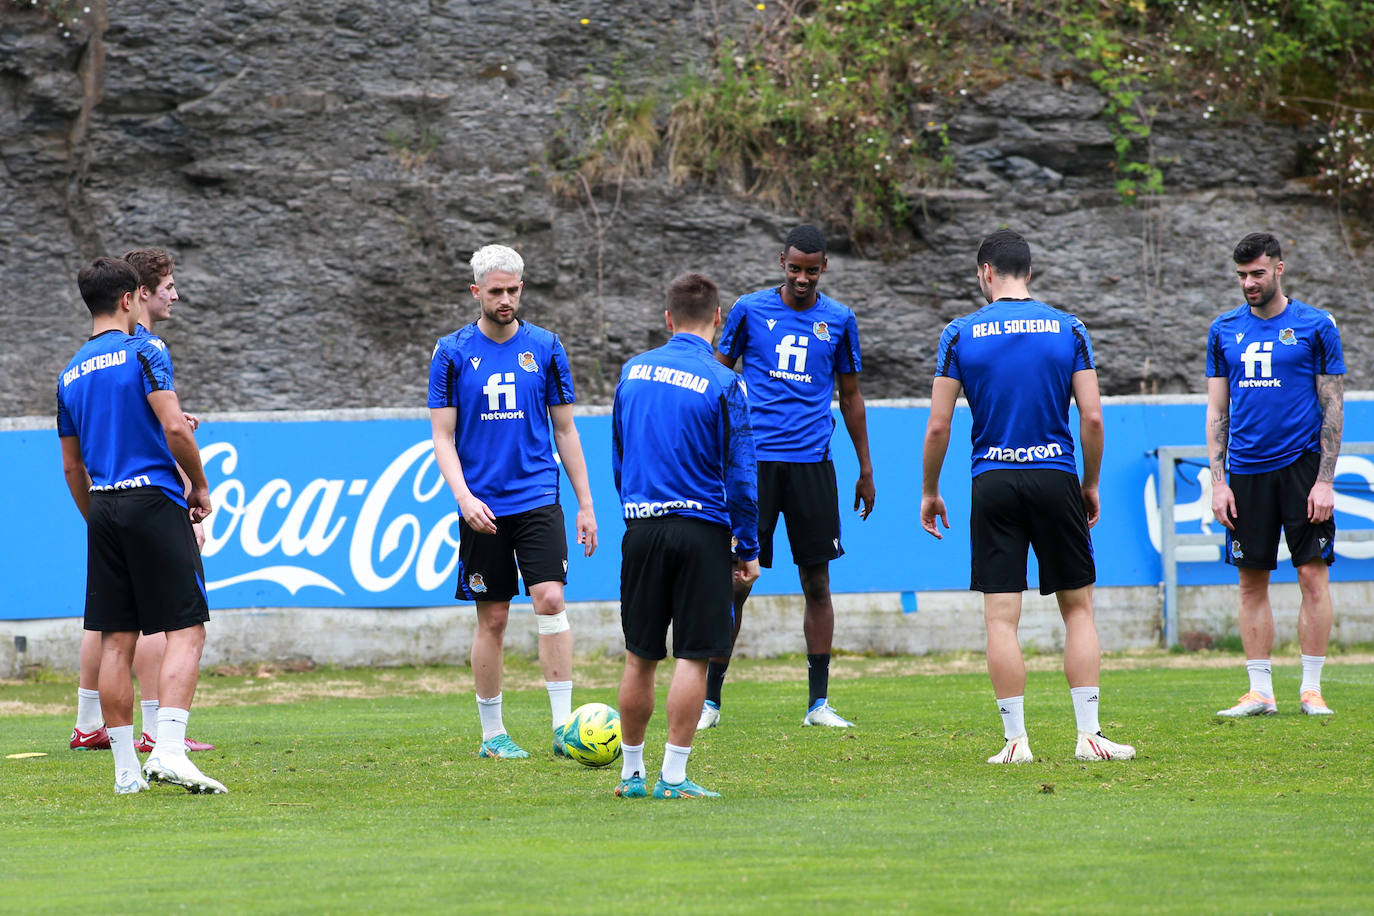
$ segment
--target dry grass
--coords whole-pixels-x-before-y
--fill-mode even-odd
[[[285,704],[317,699],[466,694],[474,689],[468,667],[371,669],[318,669],[306,659],[287,663],[246,666],[217,666],[202,673],[195,702],[198,708]],[[832,679],[851,680],[868,677],[980,674],[986,670],[983,654],[970,652],[924,656],[881,657],[837,654],[832,669]],[[1241,666],[1242,660],[1233,653],[1170,653],[1155,649],[1113,653],[1103,658],[1104,671],[1155,669],[1215,669]],[[805,657],[788,657],[779,659],[740,660],[731,667],[731,682],[781,683],[806,681]],[[22,695],[32,682],[20,680],[0,680],[8,696],[0,702],[0,717],[69,714],[74,706],[66,699],[52,700],[52,682],[46,683],[43,698],[26,699]],[[615,689],[619,682],[623,662],[616,656],[579,657],[574,671],[578,688],[593,690]],[[543,686],[543,679],[536,661],[510,658],[505,671],[505,690],[532,690]],[[1027,670],[1039,672],[1060,670],[1062,658],[1055,653],[1027,654]],[[1374,665],[1374,652],[1352,652],[1328,657],[1328,665]],[[1281,654],[1279,664],[1296,663]]]

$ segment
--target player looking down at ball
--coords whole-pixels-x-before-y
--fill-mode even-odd
[[[1092,593],[1096,575],[1089,529],[1099,520],[1098,482],[1104,438],[1100,395],[1088,333],[1078,319],[1030,297],[1031,252],[1027,241],[1012,230],[1000,230],[984,238],[976,257],[978,283],[988,306],[951,322],[941,335],[924,448],[921,525],[932,537],[942,538],[935,519],[950,527],[938,486],[957,398],[964,391],[972,416],[971,590],[983,592],[987,633],[987,663],[1004,729],[1005,745],[988,763],[1032,762],[1024,718],[1025,666],[1018,638],[1028,547],[1034,549],[1039,565],[1041,595],[1055,594],[1065,627],[1064,660],[1078,731],[1075,755],[1080,760],[1131,759],[1135,748],[1105,739],[1099,726],[1100,647],[1093,614]],[[1079,480],[1068,418],[1071,398],[1079,410],[1083,473]]]
[[[461,517],[457,598],[476,602],[477,625],[471,652],[482,738],[479,756],[506,759],[529,757],[506,733],[502,713],[503,646],[511,599],[518,591],[518,575],[533,603],[538,634],[539,655],[550,703],[554,756],[567,757],[561,734],[572,709],[572,638],[564,601],[567,566],[567,543],[559,494],[559,472],[550,443],[551,421],[553,442],[577,498],[576,537],[589,558],[597,547],[597,530],[585,462],[573,417],[574,387],[567,355],[557,334],[518,319],[524,262],[509,246],[489,245],[473,253],[471,293],[480,308],[477,320],[438,340],[431,360],[428,394],[435,459],[455,498]]]
[[[657,665],[667,656],[666,631],[672,625],[675,666],[667,698],[668,735],[662,766],[651,796],[659,799],[716,797],[687,777],[686,766],[706,689],[707,659],[728,653],[732,638],[732,586],[749,586],[758,576],[756,465],[748,410],[741,380],[713,359],[711,341],[720,322],[719,295],[713,280],[690,272],[675,279],[668,287],[665,320],[672,337],[662,346],[626,361],[614,395],[612,464],[627,527],[622,541],[621,614],[627,652],[618,700],[622,730],[622,773],[616,796],[645,797],[644,735],[655,707],[654,678]],[[731,535],[736,539],[737,565],[731,558]]]

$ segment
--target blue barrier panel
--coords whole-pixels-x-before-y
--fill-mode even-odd
[[[432,459],[428,419],[302,420],[289,418],[272,422],[205,421],[197,432],[216,510],[208,521],[204,561],[212,608],[268,606],[390,607],[428,606],[453,602],[458,538],[456,507]],[[919,527],[921,454],[927,407],[874,403],[867,411],[877,490],[876,511],[864,522],[851,510],[857,467],[841,422],[833,439],[847,555],[832,565],[832,588],[836,593],[962,590],[968,586],[969,414],[958,410],[941,484],[953,527],[941,542],[928,537]],[[81,616],[84,597],[84,526],[65,488],[56,433],[50,428],[0,430],[0,461],[19,485],[6,490],[0,574],[0,619]],[[1201,442],[1204,408],[1200,402],[1164,403],[1159,399],[1112,399],[1106,403],[1107,451],[1101,481],[1102,521],[1093,531],[1100,586],[1155,585],[1161,581],[1154,448]],[[617,600],[622,526],[610,468],[610,417],[592,413],[576,420],[591,476],[601,547],[587,559],[573,541],[574,499],[565,479],[561,488],[570,532],[568,601]],[[1346,455],[1338,467],[1337,522],[1342,529],[1374,527],[1374,461]],[[1176,523],[1181,533],[1217,531],[1197,481],[1206,468],[1180,466]],[[1190,547],[1179,570],[1182,585],[1235,582],[1215,547]],[[1333,579],[1374,579],[1374,541],[1339,545]],[[799,590],[782,527],[775,538],[779,566],[764,573],[756,592],[785,595]],[[1374,401],[1351,399],[1346,403],[1346,440],[1374,441]],[[1275,580],[1293,580],[1292,570],[1282,563]],[[1032,558],[1029,582],[1037,582]]]

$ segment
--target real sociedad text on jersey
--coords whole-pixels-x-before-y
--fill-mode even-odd
[[[704,394],[710,385],[708,379],[683,370],[670,367],[647,364],[640,364],[630,367],[628,378],[634,380],[645,380],[672,385]]]
[[[1010,334],[1039,333],[1060,333],[1060,321],[1056,319],[1007,319],[1000,322],[988,322],[976,323],[971,326],[972,338],[978,338],[995,335]]]
[[[127,356],[127,351],[121,349],[113,352],[100,354],[83,360],[78,366],[74,366],[63,375],[63,387],[69,385],[79,377],[97,370],[125,364]]]

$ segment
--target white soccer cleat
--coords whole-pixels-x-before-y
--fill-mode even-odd
[[[1333,710],[1326,704],[1319,690],[1311,689],[1301,692],[1300,705],[1302,713],[1313,716],[1329,716],[1334,714]]]
[[[720,707],[708,700],[703,703],[703,707],[696,728],[698,731],[716,727],[719,723],[721,716]]]
[[[149,789],[149,783],[136,771],[121,770],[116,773],[114,788],[114,793],[118,795],[127,794],[134,794]]]
[[[808,711],[803,721],[802,726],[822,726],[844,728],[853,727],[854,723],[843,718],[831,707],[825,699],[817,700],[816,705]]]
[[[1033,762],[1034,758],[1028,743],[1028,738],[1024,734],[1008,740],[1003,750],[988,758],[987,762],[991,764],[1025,763]]]
[[[193,794],[227,794],[227,788],[221,783],[203,774],[193,762],[184,754],[169,754],[160,757],[156,753],[145,762],[143,770],[144,776],[149,780],[183,787]]]
[[[1100,731],[1096,733],[1079,731],[1078,735],[1075,756],[1079,761],[1108,760],[1129,760],[1135,757],[1136,752],[1133,746],[1116,743],[1105,738]]]
[[[1268,715],[1275,715],[1277,711],[1276,701],[1271,697],[1267,697],[1255,691],[1250,691],[1240,697],[1236,704],[1228,709],[1218,711],[1216,715],[1220,717],[1242,717]]]

